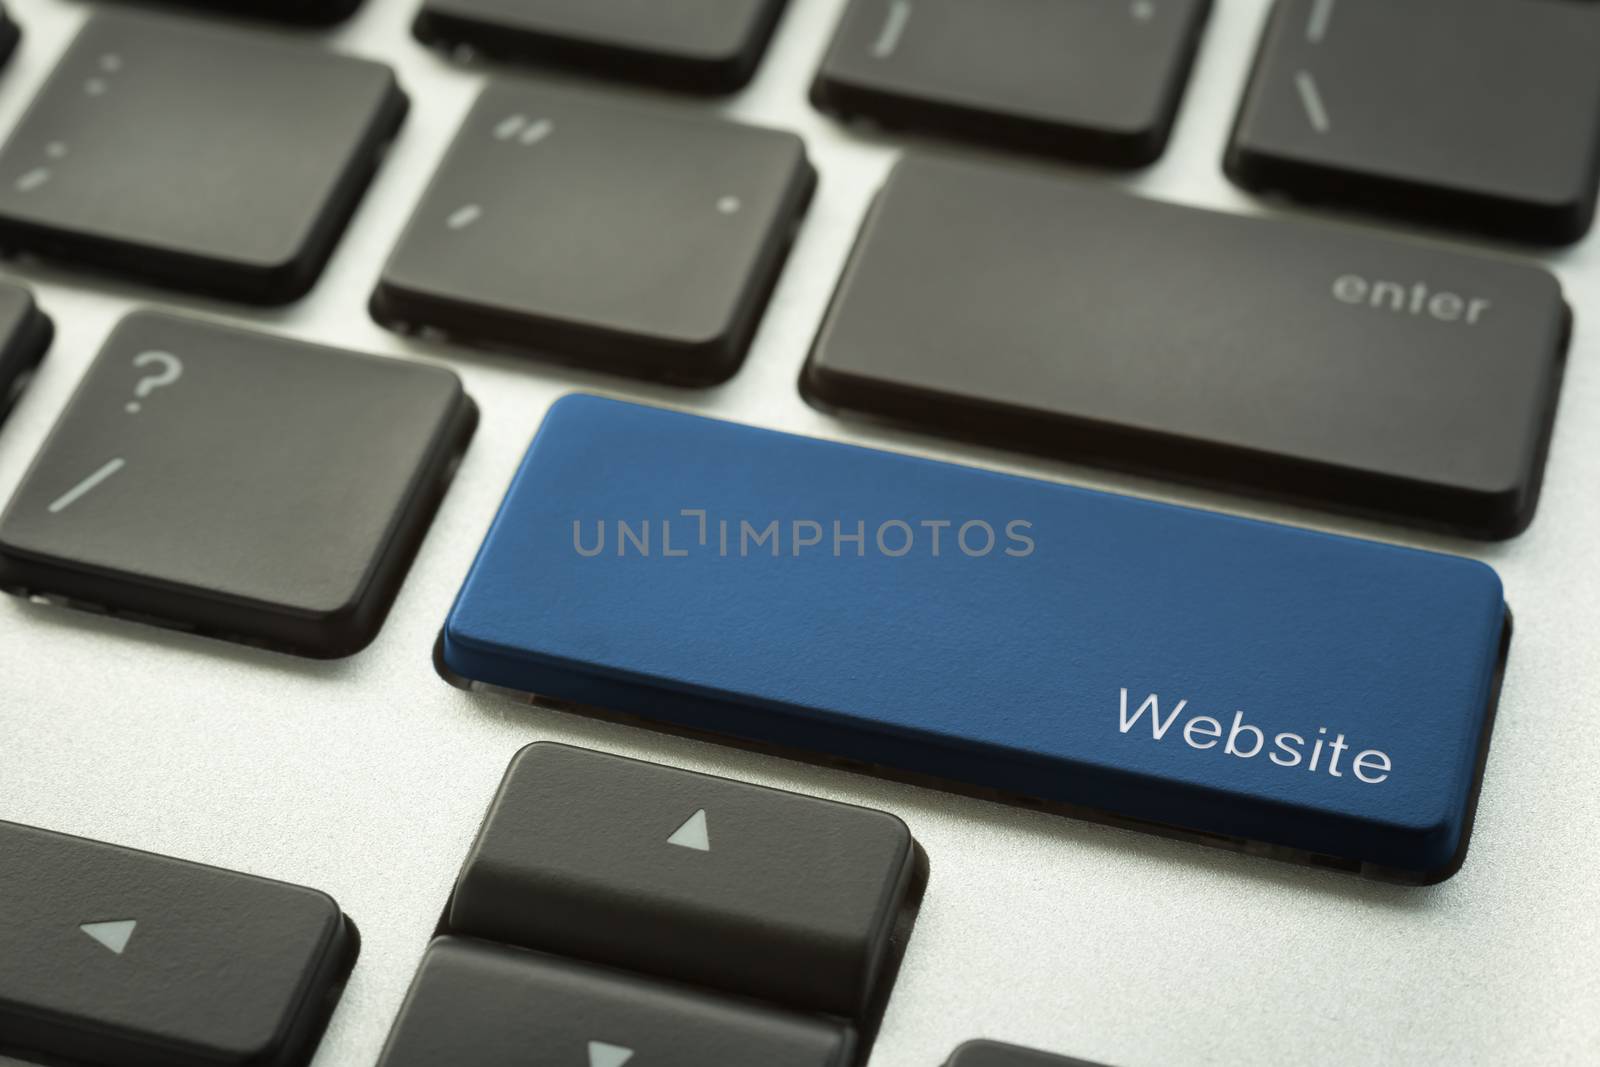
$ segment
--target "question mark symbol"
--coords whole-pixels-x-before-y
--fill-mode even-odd
[[[157,365],[162,369],[143,378],[135,385],[135,395],[140,401],[146,398],[156,389],[169,386],[178,381],[183,371],[183,363],[175,356],[165,351],[147,351],[139,354],[133,358],[132,362],[135,367],[141,368]],[[136,413],[142,409],[138,400],[127,403],[126,410],[130,413]]]

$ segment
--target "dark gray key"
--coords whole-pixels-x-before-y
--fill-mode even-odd
[[[371,305],[377,320],[396,329],[428,328],[470,344],[514,349],[599,368],[685,383],[721,382],[736,370],[748,348],[816,181],[799,137],[671,109],[621,103],[606,97],[495,83],[482,93],[384,270]]]
[[[268,18],[288,22],[321,25],[331,24],[347,18],[360,6],[361,0],[167,0],[200,10],[225,15],[243,15]]]
[[[543,742],[527,747],[514,759],[458,882],[447,919],[451,932],[507,942],[835,1014],[860,1016],[882,980],[896,923],[905,907],[916,864],[915,844],[903,822],[888,814]]]
[[[476,409],[448,370],[403,361],[366,356],[167,315],[145,312],[129,315],[112,333],[0,521],[0,588],[313,656],[347,655],[368,643],[377,632],[476,422]]]
[[[430,945],[380,1058],[379,1067],[782,1067],[847,1067],[854,1045],[852,1031],[842,1026],[527,951],[455,938],[439,938]]]
[[[358,953],[356,932],[330,896],[310,889],[0,821],[0,1053],[83,1067],[288,1067],[308,1062]]]
[[[407,107],[388,67],[276,38],[180,19],[119,13],[92,14],[0,152],[0,252],[30,254],[130,279],[245,301],[282,304],[312,287]]]
[[[19,285],[0,281],[0,421],[7,415],[50,345],[54,331],[52,322],[36,305],[29,290]]]
[[[1054,1055],[990,1041],[973,1041],[962,1046],[953,1053],[946,1067],[1098,1067],[1087,1061]]]
[[[1266,33],[1227,156],[1227,172],[1247,189],[1285,194],[1308,202],[1360,209],[1531,242],[1564,244],[1582,237],[1593,220],[1600,165],[1600,5],[1559,0],[1476,0],[1279,0]]]
[[[602,76],[649,83],[689,92],[730,93],[751,81],[787,0],[464,0],[425,0],[413,28],[419,40],[448,48],[465,47],[492,57],[568,68]]]
[[[1569,319],[1558,282],[1541,268],[1345,227],[1238,217],[1154,202],[1067,180],[951,161],[911,158],[898,166],[869,216],[803,375],[804,393],[821,406],[857,410],[979,440],[1494,538],[1513,536],[1533,515],[1561,379]]]
[[[881,124],[1112,165],[1135,166],[1154,161],[1166,146],[1210,6],[1210,0],[924,0],[853,0],[811,90],[817,107],[847,117],[863,116]]]
[[[9,58],[20,39],[21,33],[17,24],[10,18],[7,10],[4,5],[0,5],[0,65],[4,64]]]

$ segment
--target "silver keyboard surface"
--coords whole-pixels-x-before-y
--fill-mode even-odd
[[[366,307],[377,273],[489,69],[457,66],[420,46],[410,33],[415,0],[368,0],[348,23],[305,35],[394,66],[412,100],[412,114],[313,293],[288,309],[259,311],[28,265],[6,270],[32,287],[59,334],[37,377],[0,431],[0,499],[7,499],[114,322],[134,306],[182,309],[330,345],[450,365],[482,408],[482,423],[377,642],[351,659],[319,663],[0,597],[0,818],[317,887],[333,894],[362,930],[362,955],[314,1067],[366,1067],[375,1062],[465,853],[510,756],[530,740],[551,739],[882,809],[904,818],[931,858],[931,883],[869,1067],[934,1067],[970,1038],[994,1038],[1114,1065],[1592,1064],[1600,1061],[1600,788],[1600,732],[1592,723],[1600,691],[1600,235],[1539,259],[1559,274],[1578,319],[1538,515],[1527,534],[1490,546],[841,421],[806,406],[795,382],[869,200],[909,138],[848,131],[807,104],[806,90],[843,7],[842,0],[794,0],[751,87],[725,101],[682,103],[802,134],[822,182],[746,364],[726,386],[688,391],[400,338],[372,322]],[[445,614],[531,436],[553,399],[577,389],[654,402],[754,424],[1477,557],[1500,571],[1517,627],[1467,865],[1449,882],[1423,889],[1384,885],[645,731],[450,688],[435,673],[431,652]],[[1275,210],[1233,188],[1219,164],[1267,7],[1265,0],[1218,0],[1170,148],[1158,164],[1132,176],[1078,173],[1163,199],[1245,213]],[[10,130],[89,9],[74,0],[10,0],[26,38],[0,78],[0,131]],[[1173,604],[1204,627],[1207,604]]]

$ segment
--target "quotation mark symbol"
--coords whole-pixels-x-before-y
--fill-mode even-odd
[[[481,217],[482,209],[480,205],[474,203],[465,205],[453,212],[447,219],[447,226],[453,230],[461,230],[471,225]]]
[[[494,137],[501,141],[509,141],[514,139],[524,146],[533,146],[546,139],[554,130],[554,122],[548,119],[530,120],[522,114],[513,114],[501,120],[494,128]]]

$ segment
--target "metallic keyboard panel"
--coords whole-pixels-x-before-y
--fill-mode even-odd
[[[362,930],[364,951],[314,1067],[368,1067],[376,1058],[508,758],[531,740],[551,739],[889,811],[906,821],[931,858],[931,880],[870,1067],[932,1067],[972,1037],[990,1037],[1115,1065],[1583,1064],[1600,1057],[1600,979],[1591,963],[1599,947],[1599,734],[1587,722],[1600,702],[1600,368],[1600,236],[1540,259],[1560,274],[1578,319],[1539,515],[1520,539],[1488,546],[840,421],[807,407],[795,383],[868,201],[904,139],[849,133],[812,109],[804,96],[842,8],[841,0],[795,0],[751,88],[726,103],[685,102],[802,133],[822,182],[747,364],[728,385],[692,392],[401,339],[372,323],[365,309],[376,275],[482,81],[418,46],[409,33],[414,0],[373,0],[326,36],[334,46],[395,65],[414,110],[313,294],[286,310],[256,311],[28,266],[6,272],[31,284],[59,333],[34,382],[0,431],[0,497],[8,497],[114,322],[135,305],[188,309],[326,344],[448,363],[482,406],[483,421],[388,621],[370,649],[348,660],[318,663],[0,598],[0,818],[317,887],[335,896]],[[1460,875],[1431,889],[1388,886],[664,735],[447,687],[430,659],[440,625],[532,433],[552,399],[577,389],[672,405],[734,420],[1474,556],[1498,568],[1518,623],[1470,854]],[[1247,213],[1268,210],[1228,184],[1219,164],[1266,9],[1264,0],[1219,0],[1170,149],[1148,172],[1102,179],[1170,200]],[[0,78],[0,130],[10,130],[87,10],[73,0],[10,0],[25,39]],[[1203,623],[1207,605],[1174,605]]]

